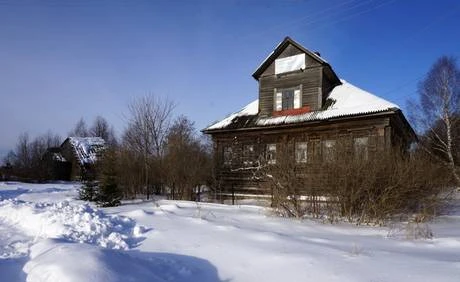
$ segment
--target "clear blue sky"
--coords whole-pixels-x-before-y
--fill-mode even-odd
[[[29,132],[32,137],[50,129],[64,137],[81,116],[90,124],[95,116],[102,115],[121,133],[124,129],[128,103],[134,98],[150,93],[160,96],[166,96],[177,103],[176,114],[184,114],[194,121],[198,130],[245,105],[257,97],[257,83],[250,75],[281,39],[288,35],[309,49],[320,52],[341,78],[400,105],[404,108],[406,101],[415,95],[417,82],[425,74],[436,59],[444,54],[460,57],[460,0],[423,1],[359,0],[330,1],[314,0],[259,1],[255,0],[189,1],[126,1],[58,0],[38,1],[0,0],[0,152],[13,148],[20,132]]]

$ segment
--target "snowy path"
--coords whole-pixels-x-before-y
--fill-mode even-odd
[[[28,249],[33,239],[28,236],[26,236],[12,226],[4,223],[4,221],[0,219],[0,270],[2,281],[25,281],[26,276],[22,269],[28,258]]]

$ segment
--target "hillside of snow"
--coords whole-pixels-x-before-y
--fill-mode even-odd
[[[285,281],[360,281],[365,282],[424,281],[460,281],[460,211],[441,217],[429,224],[435,239],[425,240],[407,239],[404,226],[390,228],[337,224],[333,225],[307,220],[303,221],[273,217],[267,208],[252,206],[231,206],[215,204],[164,200],[153,202],[136,201],[126,202],[119,207],[101,209],[76,199],[79,183],[44,184],[0,183],[0,281],[61,281]]]

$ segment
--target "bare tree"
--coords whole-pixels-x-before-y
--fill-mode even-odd
[[[100,137],[105,140],[107,144],[112,145],[110,146],[116,145],[117,142],[115,134],[114,128],[110,126],[106,119],[101,116],[97,116],[94,121],[93,124],[89,130],[89,135],[92,136],[96,137]]]
[[[419,100],[410,103],[412,113],[411,117],[421,135],[421,146],[429,153],[436,157],[448,166],[458,185],[460,185],[460,177],[458,159],[454,158],[460,147],[454,142],[460,137],[456,136],[459,130],[454,130],[459,127],[460,117],[460,71],[454,58],[444,56],[438,59],[427,74],[424,80],[420,83],[418,88]]]
[[[14,151],[10,152],[8,161],[13,165],[16,175],[26,180],[44,180],[48,177],[46,165],[43,161],[43,157],[48,148],[60,146],[61,138],[49,131],[47,133],[36,137],[32,140],[30,139],[28,134],[24,133],[20,135]]]
[[[210,176],[211,159],[205,147],[200,141],[196,133],[193,122],[183,116],[176,119],[169,132],[167,137],[167,141],[165,159],[166,174],[171,198],[174,199],[195,200],[195,196],[201,193],[200,189],[201,185],[206,184]]]
[[[151,184],[149,180],[153,178],[152,174],[156,174],[156,186],[160,185],[161,179],[162,160],[166,138],[170,125],[172,113],[174,107],[174,103],[166,99],[162,99],[152,96],[146,96],[136,100],[129,105],[130,116],[128,122],[128,127],[125,132],[123,138],[123,144],[131,151],[143,157],[143,163],[144,185],[146,190],[147,198],[149,197]]]
[[[69,136],[78,137],[87,137],[90,135],[87,128],[86,123],[83,118],[80,118],[80,119],[75,125],[73,130],[69,132]]]

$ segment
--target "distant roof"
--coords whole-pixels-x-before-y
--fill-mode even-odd
[[[297,115],[291,115],[272,117],[258,117],[258,99],[252,102],[239,111],[232,114],[220,121],[215,123],[204,129],[204,131],[209,131],[238,128],[262,127],[271,125],[292,124],[310,121],[327,120],[327,119],[344,117],[390,111],[395,111],[399,109],[399,106],[386,100],[376,96],[349,83],[341,79],[342,84],[335,87],[326,98],[329,100],[330,106],[324,110],[320,110]]]
[[[321,64],[329,65],[327,61],[317,54],[307,49],[289,37],[285,37],[284,40],[279,43],[275,48],[259,66],[252,75],[256,80],[265,70],[281,53],[286,47],[290,44],[296,47],[306,54],[310,55],[310,56]]]
[[[105,149],[105,144],[106,146],[105,140],[100,137],[69,137],[64,143],[68,140],[72,146],[80,164],[92,164],[96,162],[98,157],[99,157],[101,152]]]

